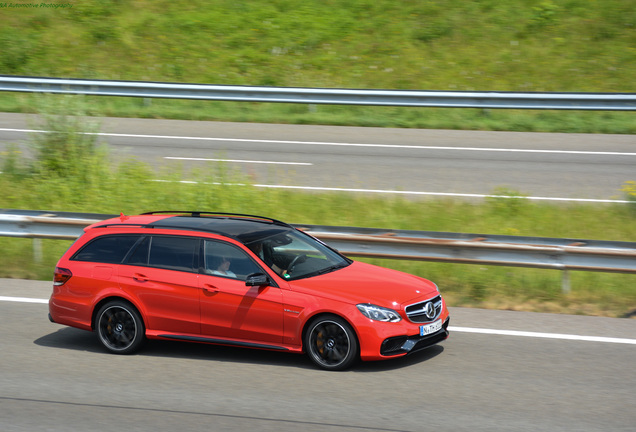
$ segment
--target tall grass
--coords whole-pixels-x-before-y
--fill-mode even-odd
[[[516,198],[492,198],[481,203],[472,203],[454,200],[408,200],[400,197],[378,198],[342,193],[309,194],[272,189],[259,189],[240,173],[216,162],[196,171],[155,169],[135,159],[115,163],[109,160],[108,152],[95,138],[82,132],[95,132],[95,125],[86,124],[84,117],[68,116],[65,112],[84,113],[73,106],[74,99],[65,97],[63,106],[51,106],[38,128],[53,132],[34,136],[31,141],[33,157],[10,150],[1,155],[0,208],[8,208],[119,214],[134,214],[155,210],[200,210],[260,214],[294,223],[437,231],[636,241],[636,214],[629,205],[607,205],[601,206],[574,204],[555,206],[530,202],[519,192],[499,188],[492,193]],[[561,290],[561,275],[559,271],[382,260],[366,260],[432,279],[440,286],[451,305],[619,316],[624,316],[636,309],[636,292],[633,288],[634,275],[577,272],[572,275],[572,293],[564,294]],[[34,257],[31,242],[25,239],[0,238],[1,277],[50,279],[55,263],[71,242],[67,241],[43,240],[43,258],[39,263]],[[633,183],[626,183],[623,193],[633,195]]]

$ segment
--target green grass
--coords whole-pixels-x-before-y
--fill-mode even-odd
[[[6,208],[117,214],[135,214],[147,211],[178,209],[259,214],[299,224],[337,225],[397,229],[630,241],[636,241],[636,203],[605,205],[564,204],[558,206],[531,202],[523,198],[514,199],[495,197],[476,203],[454,200],[409,200],[401,197],[381,198],[341,193],[310,194],[255,187],[239,172],[217,162],[195,171],[157,169],[133,159],[118,163],[109,162],[108,153],[92,135],[77,135],[79,131],[95,130],[73,117],[45,114],[43,127],[56,133],[36,136],[31,144],[34,157],[28,158],[13,148],[1,155],[0,208]],[[617,316],[623,316],[635,310],[636,300],[633,275],[572,272],[572,293],[562,293],[560,271],[406,261],[366,260],[432,279],[439,285],[451,305]],[[38,258],[32,239],[0,238],[3,265],[0,269],[0,277],[50,279],[56,262],[69,245],[70,241],[41,240],[42,258]],[[636,194],[634,182],[627,182],[620,193],[631,200]],[[79,110],[52,105],[51,112],[69,111],[81,114]],[[523,195],[514,191],[499,189],[493,193]],[[72,161],[67,154],[77,155]]]
[[[477,1],[311,0],[281,0],[266,2],[255,0],[178,1],[158,0],[83,0],[66,9],[22,8],[0,8],[0,74],[151,81],[294,87],[370,88],[469,91],[602,92],[636,92],[636,11],[631,0],[544,0]],[[134,116],[239,121],[311,123],[406,127],[604,133],[636,133],[633,113],[381,108],[152,100],[128,98],[95,98],[91,110],[94,115]],[[0,110],[38,112],[31,97],[6,92],[0,94]]]

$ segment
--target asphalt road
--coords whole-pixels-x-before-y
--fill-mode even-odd
[[[380,194],[404,194],[410,197],[449,196],[478,198],[502,187],[542,200],[622,200],[620,188],[627,180],[636,180],[636,135],[605,135],[461,131],[289,125],[141,119],[101,118],[100,141],[109,145],[116,160],[133,156],[154,165],[167,166],[204,167],[212,161],[224,160],[228,166],[245,174],[259,187],[288,187],[309,190],[342,190]],[[42,127],[28,115],[0,113],[0,152],[10,143],[25,144],[30,130],[37,130]]]
[[[50,282],[0,279],[0,431],[125,431],[335,431],[633,431],[636,424],[636,320],[451,308],[451,337],[439,346],[403,359],[361,364],[349,371],[336,373],[316,370],[304,356],[195,344],[152,341],[136,356],[119,356],[105,353],[94,334],[49,323],[46,303],[27,303],[21,298],[47,299],[51,291]],[[509,334],[493,334],[495,330],[511,330]],[[479,327],[483,333],[469,332]]]

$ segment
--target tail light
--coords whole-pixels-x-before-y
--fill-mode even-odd
[[[57,267],[55,268],[54,279],[54,286],[61,286],[65,284],[72,276],[72,272],[69,269]]]

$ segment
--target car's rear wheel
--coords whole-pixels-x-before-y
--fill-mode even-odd
[[[98,333],[100,342],[111,352],[119,354],[129,354],[139,349],[145,338],[143,322],[139,313],[134,306],[126,302],[119,300],[114,300],[103,305],[99,310],[96,317],[96,329]]]
[[[331,370],[343,370],[348,368],[353,365],[358,358],[358,341],[355,333],[349,324],[342,318],[335,316],[324,316],[318,318],[311,322],[306,333],[304,342],[305,350],[310,359],[318,366],[324,369]]]

